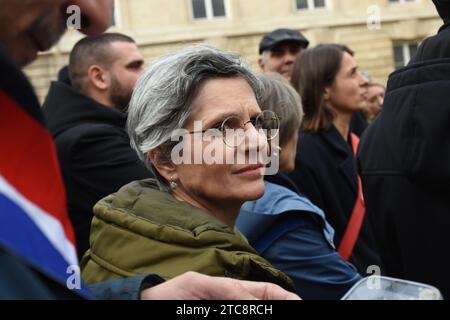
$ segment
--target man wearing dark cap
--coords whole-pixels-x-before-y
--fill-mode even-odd
[[[264,36],[260,43],[259,50],[260,57],[258,63],[263,73],[268,73],[275,72],[280,74],[285,78],[290,81],[292,75],[294,63],[296,58],[302,51],[308,47],[309,42],[299,31],[288,29],[277,29]]]
[[[359,162],[366,204],[366,213],[374,229],[374,233],[382,261],[382,271],[385,275],[428,283],[439,288],[446,299],[450,299],[450,251],[448,247],[448,236],[450,229],[450,105],[449,101],[450,81],[450,0],[433,0],[444,23],[437,35],[424,40],[408,66],[394,73],[390,77],[382,111],[363,136],[359,148]]]

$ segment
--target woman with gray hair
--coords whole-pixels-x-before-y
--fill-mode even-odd
[[[264,194],[263,177],[265,166],[258,156],[253,164],[249,156],[255,153],[268,154],[268,141],[277,135],[279,127],[278,119],[273,112],[261,112],[258,102],[261,90],[260,82],[237,57],[207,46],[194,46],[166,56],[152,64],[138,82],[129,107],[128,129],[132,144],[141,158],[156,175],[157,179],[133,182],[95,205],[90,240],[90,248],[82,262],[82,276],[87,283],[151,272],[155,272],[168,280],[189,270],[209,275],[276,283],[293,291],[292,281],[259,255],[234,228],[240,208],[245,201],[255,200]],[[209,153],[215,161],[211,163],[205,157]],[[181,132],[182,142],[173,140]],[[182,154],[182,162],[178,161],[176,154]]]
[[[295,185],[286,175],[295,169],[295,163],[298,135],[303,116],[302,106],[300,96],[290,84],[278,74],[260,76],[264,88],[262,102],[263,109],[274,111],[280,118],[279,144],[275,141],[271,141],[273,148],[279,150],[280,173],[274,176],[265,176],[265,187],[266,191],[263,197],[255,201],[247,202],[243,205],[236,225],[257,251],[277,268],[286,273],[294,281],[297,292],[304,299],[340,299],[361,278],[353,266],[343,260],[335,248],[333,241],[334,230],[328,223],[322,210],[313,204],[306,197],[299,193]]]

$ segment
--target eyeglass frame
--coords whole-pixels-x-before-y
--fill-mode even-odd
[[[253,120],[251,119],[242,123],[241,121],[241,129],[245,130],[245,126],[249,123],[253,123],[251,124],[256,128],[255,123],[260,116],[264,114],[264,112],[271,112],[274,116],[275,117],[270,120],[276,120],[278,125],[278,126],[277,130],[276,128],[277,134],[269,138],[266,134],[265,134],[267,141],[270,141],[277,137],[279,133],[280,125],[281,118],[274,112],[270,110],[264,110]],[[238,116],[232,115],[224,119],[220,126],[220,130],[219,128],[211,128],[204,130],[200,131],[196,131],[186,132],[189,134],[203,134],[209,131],[210,130],[218,130],[223,134],[222,139],[225,144],[230,147],[236,147],[240,145],[229,145],[225,140],[225,133],[227,129],[224,130],[223,128],[226,121],[232,118],[236,118],[240,120]],[[236,129],[231,129],[234,130]],[[269,129],[272,130],[274,129]]]

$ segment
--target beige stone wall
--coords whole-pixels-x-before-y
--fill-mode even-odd
[[[386,82],[389,74],[394,70],[393,43],[399,41],[419,41],[428,36],[436,33],[441,23],[430,0],[417,0],[411,3],[401,4],[389,4],[389,0],[328,0],[329,6],[325,9],[296,11],[294,0],[226,0],[228,13],[226,18],[198,21],[192,19],[190,0],[117,0],[118,25],[110,29],[131,35],[136,39],[148,63],[160,56],[181,46],[194,43],[205,42],[242,55],[255,70],[257,70],[258,44],[264,34],[276,28],[283,27],[301,30],[310,40],[312,45],[329,42],[336,42],[346,44],[356,51],[356,57],[362,70],[369,72],[377,81]],[[81,36],[75,31],[70,31],[57,46],[47,53],[42,54],[38,60],[26,69],[42,101],[45,96],[50,81],[55,79],[58,69],[67,62],[68,53],[73,45]],[[369,30],[367,23],[369,17],[368,8],[374,5],[379,9],[381,20],[381,29]]]

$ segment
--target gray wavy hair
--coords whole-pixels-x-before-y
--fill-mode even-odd
[[[288,81],[278,73],[269,73],[271,74],[259,75],[258,76],[263,86],[263,92],[261,102],[261,110],[271,110],[280,117],[279,145],[282,146],[289,142],[295,132],[299,131],[304,115],[301,97]]]
[[[177,129],[182,129],[192,113],[192,103],[196,96],[200,85],[209,79],[239,77],[245,79],[252,88],[259,103],[261,98],[262,86],[259,79],[253,74],[240,57],[206,45],[197,45],[188,47],[165,56],[154,62],[149,69],[145,71],[138,81],[130,102],[128,114],[127,127],[132,146],[137,152],[139,157],[154,174],[162,191],[170,191],[169,182],[158,173],[149,159],[149,152],[161,146],[170,146],[172,133]]]

